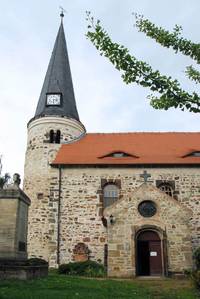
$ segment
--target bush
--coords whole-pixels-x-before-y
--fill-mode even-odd
[[[58,270],[59,274],[74,275],[84,276],[91,277],[102,277],[106,276],[106,272],[104,267],[103,265],[93,261],[85,261],[83,262],[77,262],[65,264],[60,265]]]
[[[30,258],[27,260],[27,264],[31,266],[46,265],[49,263],[45,260],[40,258]]]
[[[197,271],[193,271],[191,275],[192,280],[193,280],[197,288],[200,289],[200,270],[195,270]]]
[[[190,273],[188,272],[189,275],[195,284],[195,285],[199,290],[200,288],[200,248],[197,248],[194,252],[193,257],[195,262],[196,270],[191,271]]]
[[[196,269],[199,270],[200,270],[200,247],[196,249],[193,255],[195,261]]]
[[[191,277],[192,273],[193,273],[193,269],[189,269],[191,268],[187,269],[183,269],[185,270],[183,271],[185,276],[189,277],[187,278]]]

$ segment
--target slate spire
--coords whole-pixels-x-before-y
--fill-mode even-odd
[[[78,111],[77,111],[72,80],[67,49],[64,30],[63,26],[62,17],[61,22],[51,57],[43,85],[38,103],[36,110],[35,117],[55,115],[53,116],[66,116],[75,119],[79,121]],[[47,94],[61,94],[61,105],[47,105]]]

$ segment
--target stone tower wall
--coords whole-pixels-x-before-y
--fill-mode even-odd
[[[50,164],[53,160],[62,143],[72,142],[84,135],[85,129],[82,124],[73,119],[57,117],[41,117],[43,118],[38,118],[30,122],[28,126],[28,136],[26,156],[25,160],[24,179],[24,190],[31,199],[31,204],[29,212],[28,248],[29,256],[35,256],[44,258],[49,261],[49,251],[52,245],[49,236],[49,231],[51,231],[51,223],[49,219],[50,215],[49,206],[50,194],[52,191],[50,178],[56,176],[57,178],[57,169],[52,168]],[[61,144],[53,144],[49,142],[50,134],[49,136],[50,130],[61,130]]]

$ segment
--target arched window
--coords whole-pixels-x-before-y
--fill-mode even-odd
[[[55,143],[60,144],[60,140],[61,134],[60,130],[57,130],[55,138]]]
[[[173,189],[171,185],[167,183],[163,183],[159,185],[158,188],[162,191],[166,193],[168,195],[172,197],[173,197]]]
[[[117,186],[114,184],[107,184],[103,189],[103,201],[104,207],[110,206],[112,204],[117,200],[118,200],[119,196],[119,190],[118,186]]]
[[[50,143],[54,143],[54,130],[50,130]]]
[[[49,133],[50,139],[50,143],[53,143],[60,144],[61,133],[60,130],[57,130],[55,133],[54,130],[50,130],[50,135]]]

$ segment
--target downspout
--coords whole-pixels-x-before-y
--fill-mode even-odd
[[[169,263],[168,258],[169,260],[168,253],[168,247],[167,232],[166,228],[165,226],[165,231],[163,231],[163,251],[164,267],[164,272],[165,276],[167,276],[168,278],[169,274]]]
[[[59,165],[59,172],[58,176],[59,174],[58,187],[58,206],[57,223],[57,265],[60,265],[60,219],[61,203],[61,180],[62,176],[61,169],[61,165]]]

